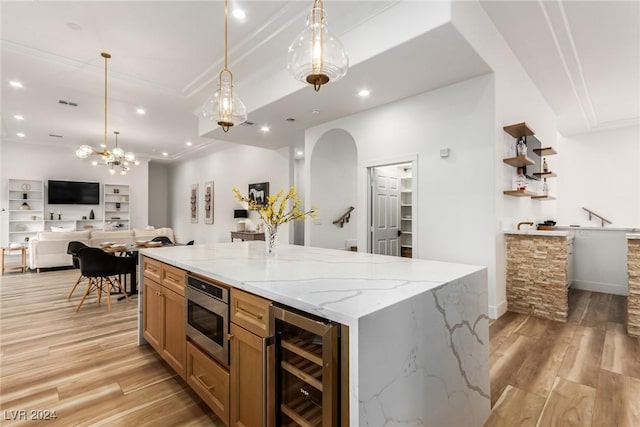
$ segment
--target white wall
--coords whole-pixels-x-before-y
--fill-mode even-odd
[[[498,317],[506,311],[506,260],[503,230],[513,229],[518,222],[525,220],[534,221],[556,217],[556,201],[537,201],[526,198],[519,198],[502,195],[503,190],[511,188],[516,169],[503,164],[502,159],[514,156],[514,140],[502,130],[503,126],[525,121],[534,130],[544,146],[556,146],[556,117],[516,57],[484,11],[479,1],[452,1],[452,22],[456,28],[493,71],[495,78],[495,115],[493,120],[495,152],[493,157],[495,190],[495,219],[492,228],[495,251],[491,262],[495,267],[495,277],[489,272],[489,312],[491,317]],[[551,170],[563,175],[558,163],[558,156],[547,158]],[[532,188],[535,192],[540,184],[535,182]],[[548,181],[552,188],[551,193],[555,184],[553,179]]]
[[[149,162],[149,188],[148,192],[149,196],[149,225],[153,225],[157,228],[169,226],[169,166],[165,164]]]
[[[148,162],[144,160],[137,166],[133,166],[126,176],[116,175],[110,175],[106,167],[92,167],[89,161],[76,158],[74,150],[67,147],[58,147],[51,145],[41,145],[18,143],[2,141],[2,151],[0,175],[3,189],[1,196],[2,205],[6,207],[8,179],[24,179],[43,180],[46,188],[48,179],[99,182],[103,184],[128,184],[130,188],[130,215],[131,227],[145,227],[148,223]],[[61,210],[63,219],[80,219],[84,215],[89,216],[89,212],[93,208],[97,219],[103,219],[102,206],[80,205],[56,205],[55,211]],[[50,209],[45,205],[45,215]],[[104,187],[101,185],[101,194]]]
[[[640,126],[631,126],[623,128],[567,137],[559,136],[558,159],[562,173],[557,179],[558,191],[558,222],[563,225],[575,224],[585,226],[600,227],[600,221],[594,217],[591,222],[582,207],[592,210],[614,223],[605,227],[640,227],[640,142]]]
[[[315,145],[311,154],[309,203],[318,207],[317,219],[310,221],[309,225],[310,231],[309,246],[337,249],[346,248],[346,240],[356,238],[357,234],[358,215],[352,214],[349,222],[340,227],[332,222],[342,216],[350,206],[356,206],[358,201],[357,192],[357,147],[351,135],[341,129],[334,129],[323,134]]]
[[[495,193],[494,89],[493,76],[485,75],[321,125],[307,130],[305,152],[311,152],[321,136],[331,129],[342,129],[352,135],[358,149],[358,202],[355,213],[358,221],[358,248],[362,251],[366,250],[367,232],[366,167],[398,162],[417,157],[417,166],[413,170],[418,196],[417,216],[414,212],[418,228],[418,257],[423,258],[488,266],[491,284],[495,279],[494,254]],[[450,147],[450,157],[444,159],[439,156],[440,148]],[[334,167],[331,172],[339,175],[341,171]],[[312,192],[310,200],[319,203]]]
[[[194,240],[196,244],[203,243],[230,242],[230,231],[236,231],[236,223],[233,217],[233,209],[245,208],[233,197],[232,188],[236,187],[246,196],[249,183],[270,182],[270,194],[275,194],[281,189],[288,190],[290,183],[289,147],[276,150],[269,150],[255,147],[233,144],[220,144],[216,150],[200,153],[198,158],[183,161],[172,165],[169,171],[169,210],[169,219],[179,242]],[[214,224],[203,224],[204,208],[203,204],[204,184],[208,181],[214,181]],[[199,184],[198,206],[199,210],[199,223],[190,223],[190,189],[192,184]],[[282,227],[280,242],[289,242],[289,227]],[[260,221],[257,212],[249,212],[254,228]]]

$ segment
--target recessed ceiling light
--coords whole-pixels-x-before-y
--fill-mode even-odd
[[[102,148],[106,148],[107,147],[106,144],[100,144],[101,149]]]
[[[164,156],[168,156],[168,152],[162,152],[163,157]]]
[[[244,11],[240,9],[237,8],[233,10],[232,14],[237,20],[244,21],[246,17],[246,15]]]
[[[81,28],[82,27],[78,24],[73,22],[69,22],[65,25],[69,28],[73,30],[80,30]]]
[[[142,108],[137,108],[136,111],[137,114],[142,115],[146,115],[146,110]]]
[[[135,165],[139,165],[140,163],[140,161],[139,160],[135,160],[134,163]]]
[[[14,119],[19,120],[24,120],[24,117],[21,115],[14,115],[14,117],[13,115]]]
[[[191,141],[187,141],[185,144],[188,146],[192,146],[192,142]]]
[[[97,161],[93,161],[91,162],[92,166],[98,166],[98,162]]]
[[[316,109],[312,109],[314,110],[311,110],[312,114],[320,114],[320,110]]]
[[[16,133],[16,137],[17,136],[21,138],[25,137],[25,134],[21,132],[17,132],[19,133]]]
[[[303,152],[301,151],[297,151],[296,154],[298,156],[302,156],[303,154]]]
[[[358,91],[358,95],[361,97],[368,97],[370,94],[371,93],[370,90],[365,89]]]
[[[21,82],[17,81],[9,81],[9,83],[12,87],[17,88],[23,88],[23,84]]]
[[[270,128],[269,127],[265,125],[266,126],[262,126],[261,129],[262,132],[269,132],[270,130]]]

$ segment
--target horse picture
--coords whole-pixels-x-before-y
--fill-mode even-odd
[[[249,199],[255,202],[260,206],[265,204],[269,195],[269,182],[261,183],[249,184],[248,195]]]

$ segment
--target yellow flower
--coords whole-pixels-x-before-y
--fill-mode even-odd
[[[249,209],[258,210],[260,216],[267,225],[272,226],[277,226],[293,220],[303,220],[307,215],[315,219],[318,208],[314,206],[307,212],[302,211],[299,207],[302,203],[297,193],[295,186],[291,186],[290,190],[285,195],[284,190],[280,190],[277,194],[268,196],[265,205],[259,205],[253,200],[246,196],[242,195],[238,189],[234,187],[232,190],[235,198],[239,201],[248,203]],[[287,209],[291,203],[291,209]]]

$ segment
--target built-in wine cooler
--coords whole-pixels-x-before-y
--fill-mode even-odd
[[[276,426],[302,426],[306,427],[317,426],[329,427],[340,426],[340,386],[339,337],[340,325],[332,322],[272,305],[271,310],[273,332],[275,339],[275,352]]]

